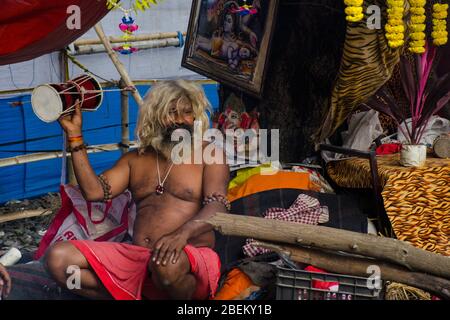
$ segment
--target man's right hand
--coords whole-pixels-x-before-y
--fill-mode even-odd
[[[60,124],[63,129],[68,135],[69,136],[76,136],[81,135],[82,131],[82,120],[81,107],[79,101],[80,100],[76,100],[75,107],[75,109],[73,113],[62,117],[58,120]]]
[[[2,298],[6,298],[9,294],[11,290],[11,279],[5,267],[1,264],[0,265],[0,295]]]

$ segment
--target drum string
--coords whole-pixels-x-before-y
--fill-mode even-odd
[[[84,102],[98,97],[102,95],[103,92],[108,91],[119,91],[132,90],[131,88],[127,87],[125,88],[101,90],[86,90],[82,87],[80,86],[91,79],[91,77],[87,75],[85,75],[80,77],[81,82],[77,83],[76,83],[72,81],[68,82],[72,84],[72,86],[68,87],[60,92],[60,94],[65,94],[63,95],[72,94],[77,95],[81,93],[81,101],[80,103],[82,106]],[[73,104],[61,113],[61,115],[65,115],[71,112],[75,109],[76,104]],[[84,98],[84,94],[86,94],[87,93],[99,93],[88,98]],[[78,92],[69,92],[67,91],[76,87],[78,90]]]
[[[126,87],[122,89],[111,89],[93,90],[83,90],[84,93],[94,93],[109,92],[126,91],[134,91],[134,88],[132,87]],[[59,92],[62,93],[66,95],[75,94],[80,94],[76,92],[61,92],[63,91]],[[90,99],[91,98],[87,98],[86,100]]]
[[[81,105],[86,101],[99,97],[103,92],[108,91],[133,91],[133,89],[126,87],[128,88],[120,89],[98,90],[85,90],[81,92],[88,93],[99,93],[97,94],[87,98],[84,98],[84,95],[82,95],[82,99],[80,103],[80,105]],[[63,115],[67,114],[71,112],[75,109],[76,104],[73,104],[73,105],[69,107],[60,114]],[[65,94],[77,94],[79,93],[65,92],[67,93],[62,93]]]
[[[80,91],[86,93],[96,93],[118,91],[133,91],[135,87],[128,86],[124,88],[112,89],[91,90],[85,90],[84,88],[80,88]],[[69,94],[80,94],[77,92],[67,92],[67,91],[79,86],[84,83],[90,80],[91,78],[90,76],[86,75],[85,75],[81,77],[82,81],[78,83],[76,83],[71,81],[68,83],[72,83],[73,85],[61,91],[60,93]]]
[[[63,93],[76,87],[80,89],[81,92],[81,90],[80,85],[84,83],[90,79],[92,78],[84,74],[84,76],[80,77],[83,80],[78,84],[72,81],[66,82],[71,84],[73,85],[61,91],[60,93]],[[78,94],[78,91],[77,93],[74,94]]]
[[[66,54],[73,64],[77,66],[85,72],[97,77],[97,78],[101,79],[110,84],[116,86],[118,86],[118,82],[113,80],[109,80],[91,71],[77,60],[74,56],[73,57],[67,49],[66,50]]]

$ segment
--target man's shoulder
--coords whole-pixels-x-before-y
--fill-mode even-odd
[[[124,154],[122,157],[127,159],[129,160],[137,158],[139,155],[139,151],[136,149],[132,150],[131,150]]]
[[[149,154],[147,152],[141,153],[136,149],[129,151],[123,155],[122,154],[122,158],[123,160],[128,162],[130,166],[139,159],[141,159],[149,156]]]

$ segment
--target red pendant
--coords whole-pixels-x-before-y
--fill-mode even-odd
[[[154,190],[156,190],[156,194],[158,195],[162,195],[164,192],[164,187],[161,185],[157,185],[156,189]]]

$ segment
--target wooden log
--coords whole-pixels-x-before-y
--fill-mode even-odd
[[[117,56],[104,32],[100,22],[95,25],[94,28],[99,38],[103,44],[105,48],[107,53],[120,75],[123,80],[128,87],[135,87],[125,68]],[[140,108],[143,104],[143,100],[136,88],[135,90],[131,91],[132,95]]]
[[[429,292],[437,295],[442,298],[450,299],[450,280],[422,273],[412,272],[400,266],[378,260],[352,256],[320,251],[316,249],[293,246],[278,244],[273,244],[260,241],[255,241],[255,245],[275,251],[287,254],[293,261],[307,264],[322,268],[330,272],[348,275],[352,275],[364,277],[368,277],[373,273],[368,273],[369,266],[375,266],[379,267],[381,280],[386,281],[392,281],[412,286]]]
[[[450,258],[414,247],[408,243],[395,239],[376,236],[321,226],[316,226],[269,219],[232,214],[216,213],[215,215],[204,221],[211,224],[220,232],[226,235],[246,237],[265,241],[292,244],[335,251],[342,251],[372,257],[404,266],[410,270],[423,272],[450,279]]]
[[[50,210],[44,210],[40,209],[42,210],[30,210],[22,211],[11,213],[0,215],[0,224],[2,223],[16,220],[29,218],[41,216],[45,216],[50,214],[53,212]]]
[[[178,38],[178,32],[160,32],[162,33],[142,34],[131,36],[128,40],[129,42],[146,41],[153,40],[157,40],[169,38]],[[93,45],[102,44],[101,40],[97,39],[80,39],[73,42],[76,47],[89,45]],[[124,41],[123,36],[110,36],[106,38],[111,42],[109,43],[123,43]],[[186,36],[186,32],[182,32],[182,36]]]

